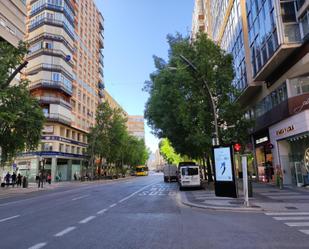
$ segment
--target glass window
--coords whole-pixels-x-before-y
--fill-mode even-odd
[[[284,23],[291,22],[296,22],[296,11],[294,1],[289,1],[291,2],[281,2],[281,12],[282,20]]]
[[[308,77],[303,77],[291,79],[290,82],[291,97],[303,94],[309,92],[309,77],[307,76]]]
[[[306,36],[309,32],[309,21],[308,14],[309,12],[307,12],[304,16],[300,21],[301,21],[302,31],[302,37]]]

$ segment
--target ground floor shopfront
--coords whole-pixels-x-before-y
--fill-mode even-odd
[[[284,184],[291,184],[299,186],[309,185],[308,171],[309,173],[309,110],[305,110],[286,119],[270,127],[269,128],[270,141],[273,146],[272,153],[273,151],[273,163],[281,167],[283,174],[283,178]]]
[[[44,172],[45,175],[50,174],[52,178],[52,181],[67,181],[74,180],[74,174],[78,178],[86,173],[87,167],[87,159],[85,156],[66,153],[48,152],[44,153],[32,153],[34,154],[29,153],[19,157],[15,161],[14,169],[12,166],[10,172],[11,173],[14,171],[28,177],[27,178],[31,181],[35,181],[36,177],[40,172]]]

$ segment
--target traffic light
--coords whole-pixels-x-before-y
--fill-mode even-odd
[[[234,146],[234,151],[237,152],[239,152],[241,149],[241,145],[238,143],[234,144],[233,148]]]

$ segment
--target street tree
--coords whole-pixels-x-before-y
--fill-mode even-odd
[[[150,96],[146,104],[145,112],[145,116],[154,134],[161,138],[167,137],[177,153],[188,155],[189,157],[199,159],[205,159],[208,163],[208,172],[210,177],[210,158],[214,128],[214,114],[212,110],[212,100],[216,105],[216,116],[218,120],[220,144],[226,144],[236,142],[245,143],[247,138],[247,131],[252,123],[245,118],[244,111],[241,107],[235,100],[239,93],[232,83],[234,77],[233,66],[233,58],[218,46],[204,34],[199,34],[195,40],[177,34],[176,36],[168,35],[169,51],[169,56],[167,62],[160,58],[154,57],[156,71],[150,75],[150,80],[145,83],[144,90],[148,92]],[[191,65],[185,62],[182,57],[187,58]],[[213,98],[214,99],[210,99],[208,88]],[[191,64],[195,67],[193,71]]]
[[[183,160],[182,159],[181,155],[177,154],[174,149],[171,145],[170,141],[166,138],[164,138],[160,141],[159,145],[159,149],[160,153],[166,161],[170,164],[174,164],[178,165],[179,162]]]
[[[37,100],[32,97],[27,87],[29,82],[25,79],[20,79],[18,84],[11,84],[12,72],[17,68],[24,63],[24,59],[27,52],[27,47],[25,43],[21,43],[17,49],[4,41],[0,41],[0,46],[0,127],[0,134],[1,164],[3,165],[8,161],[12,159],[20,152],[32,150],[36,149],[41,137],[41,132],[45,119],[41,108]]]

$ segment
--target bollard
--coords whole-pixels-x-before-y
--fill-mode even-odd
[[[248,195],[249,197],[253,197],[253,192],[252,181],[251,176],[248,181]]]

